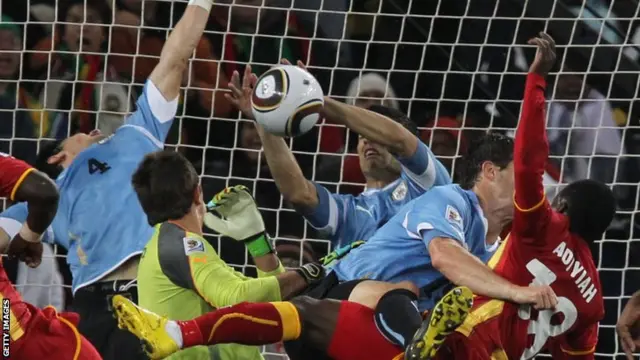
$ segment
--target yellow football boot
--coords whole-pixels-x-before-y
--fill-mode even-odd
[[[152,360],[158,359],[162,359],[180,350],[176,343],[167,332],[165,328],[168,319],[141,308],[128,299],[120,295],[115,295],[112,300],[113,311],[118,323],[119,328],[129,331],[140,339],[144,350]]]
[[[423,322],[421,327],[416,333],[413,339],[405,351],[404,360],[425,360],[432,359],[436,354],[438,349],[443,343],[448,335],[464,322],[471,309],[473,302],[473,295],[470,289],[466,287],[456,287],[445,295],[435,306],[429,313],[427,318]]]

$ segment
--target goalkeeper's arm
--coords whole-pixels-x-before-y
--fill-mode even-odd
[[[207,302],[216,307],[228,306],[242,302],[268,302],[286,300],[291,298],[307,287],[307,280],[296,271],[290,271],[274,276],[259,278],[249,278],[234,270],[215,254],[209,253],[205,255],[194,255],[188,256],[189,266],[188,285],[198,292]]]

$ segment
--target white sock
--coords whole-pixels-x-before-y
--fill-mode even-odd
[[[183,347],[183,340],[181,330],[177,322],[169,320],[165,325],[165,329],[171,338],[173,339],[180,349]]]

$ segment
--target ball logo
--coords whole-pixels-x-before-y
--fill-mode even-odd
[[[258,98],[263,99],[267,99],[274,95],[275,91],[275,79],[273,75],[269,75],[262,79],[260,83],[257,87],[255,93]]]

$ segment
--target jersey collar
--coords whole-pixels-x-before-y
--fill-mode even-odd
[[[402,179],[400,178],[399,178],[394,181],[388,184],[382,188],[365,188],[361,195],[367,196],[378,192],[381,191],[387,190],[395,186]]]

